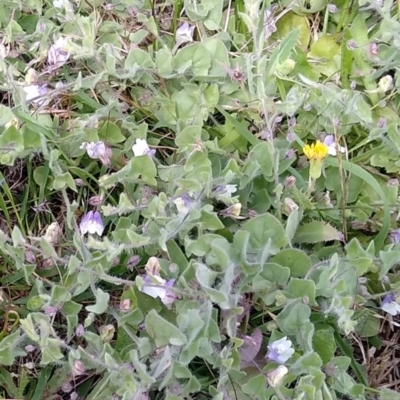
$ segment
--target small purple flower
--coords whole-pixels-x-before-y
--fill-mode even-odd
[[[387,118],[381,117],[380,117],[378,121],[378,128],[382,129],[382,128],[386,127],[387,120],[385,119]]]
[[[297,117],[293,116],[289,119],[289,127],[294,127],[296,124],[296,118]]]
[[[295,135],[292,133],[288,133],[286,136],[286,140],[290,143],[294,141],[295,139]]]
[[[355,40],[353,39],[351,39],[347,41],[347,46],[348,50],[352,51],[358,48],[358,46]]]
[[[77,329],[76,327],[75,335],[78,337],[82,337],[84,335],[85,329],[84,331],[84,326],[82,324],[78,324]]]
[[[330,13],[334,13],[338,12],[338,9],[336,5],[332,4],[328,4],[327,6],[328,10]]]
[[[386,295],[382,301],[381,305],[381,309],[386,312],[393,316],[396,316],[399,312],[400,314],[400,305],[397,303],[396,299],[396,295],[393,293]]]
[[[92,234],[96,233],[100,236],[102,235],[104,230],[104,226],[100,213],[97,211],[89,211],[82,219],[79,226],[81,234],[84,235],[87,233]]]
[[[284,364],[295,352],[292,347],[292,343],[286,336],[281,339],[273,342],[267,346],[268,350],[266,357],[270,360],[274,361],[280,364]]]
[[[57,313],[57,308],[51,306],[47,306],[45,307],[44,308],[44,312],[47,316],[52,317],[54,317]]]
[[[290,158],[294,157],[295,153],[296,152],[292,149],[288,149],[285,154],[285,155],[286,158]]]
[[[398,230],[394,230],[389,233],[389,236],[392,243],[396,244],[400,242],[400,229],[396,229]]]

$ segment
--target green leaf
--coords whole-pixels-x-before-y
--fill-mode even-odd
[[[107,309],[110,296],[108,293],[104,292],[99,288],[98,287],[95,294],[96,298],[96,304],[90,306],[86,306],[86,310],[90,312],[92,312],[96,314],[100,314],[104,313]]]
[[[373,337],[379,334],[380,328],[381,322],[380,324],[380,319],[376,317],[369,312],[363,311],[355,315],[353,319],[356,319],[358,323],[355,327],[355,333],[361,337],[367,338],[368,337]]]
[[[111,145],[123,142],[125,138],[121,133],[121,131],[119,127],[115,123],[108,121],[107,122],[103,124],[98,133],[98,135],[99,139]]]
[[[293,241],[300,244],[305,243],[315,243],[334,240],[342,240],[343,236],[340,232],[333,227],[327,223],[323,221],[313,221],[302,225],[297,229],[296,234]]]
[[[290,270],[290,275],[293,277],[304,277],[311,268],[312,264],[309,258],[303,251],[296,249],[285,249],[280,251],[277,255],[270,259],[270,262],[278,264],[284,267],[288,267]]]
[[[313,306],[317,306],[317,303],[315,301],[315,292],[316,290],[314,281],[306,279],[291,278],[285,290],[294,298],[298,298],[302,299],[306,296],[309,303]]]
[[[322,329],[315,332],[313,338],[313,344],[314,350],[318,353],[322,360],[324,364],[328,363],[334,356],[337,348],[336,342],[334,336],[333,330],[327,329]]]
[[[299,27],[290,32],[274,51],[270,58],[266,72],[266,76],[267,78],[271,75],[275,73],[278,63],[281,63],[287,59],[295,46],[297,42],[299,35]]]
[[[262,249],[270,240],[271,246],[270,250],[272,254],[277,254],[281,248],[288,244],[288,240],[286,236],[285,231],[280,221],[271,214],[267,213],[266,214],[260,215],[244,223],[242,229],[250,233],[250,242],[254,249]]]
[[[177,346],[181,346],[187,344],[187,339],[185,335],[179,330],[179,328],[169,322],[157,314],[156,310],[151,310],[145,319],[145,325],[147,333],[154,339],[157,347],[165,346],[165,345],[169,344]]]
[[[300,47],[304,50],[306,50],[310,41],[311,36],[309,23],[307,17],[296,14],[291,11],[281,17],[276,24],[278,34],[281,39],[297,28],[299,29],[299,33],[298,42]]]
[[[310,316],[311,312],[310,308],[306,305],[296,300],[287,305],[281,312],[277,317],[276,322],[284,334],[289,335],[296,335],[301,328],[305,321],[309,321]]]
[[[384,192],[381,187],[373,176],[368,172],[359,166],[345,160],[341,160],[341,167],[350,173],[355,175],[364,180],[367,184],[371,186],[372,188],[381,199],[383,203],[384,216],[382,226],[379,232],[374,241],[375,245],[376,252],[379,252],[383,247],[388,234],[390,229],[390,213],[389,204],[386,196]],[[325,160],[325,164],[328,165],[338,167],[338,159],[330,157]]]

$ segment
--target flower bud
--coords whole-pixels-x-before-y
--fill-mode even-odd
[[[74,181],[75,183],[78,187],[82,187],[87,186],[86,182],[85,182],[81,179],[80,178],[76,178]]]
[[[288,368],[283,365],[279,365],[277,368],[267,373],[267,378],[270,385],[271,386],[275,388],[275,387],[279,386],[282,381],[284,377],[288,372]]]
[[[75,335],[78,337],[82,337],[84,334],[84,326],[82,324],[78,324],[77,329],[76,327]]]
[[[138,265],[141,259],[140,256],[136,255],[135,255],[131,257],[130,257],[127,263],[127,266],[129,270],[133,270],[134,267]]]
[[[81,375],[85,373],[85,368],[83,362],[79,360],[75,360],[73,367],[73,375],[77,376]]]
[[[159,275],[160,268],[160,264],[158,258],[156,257],[150,257],[147,262],[145,268],[147,272],[148,273],[155,276],[155,275]]]
[[[103,342],[109,343],[113,338],[115,333],[115,327],[111,324],[107,324],[109,325],[102,326],[100,329],[100,336]]]
[[[379,87],[382,92],[386,92],[392,89],[393,87],[393,79],[391,75],[384,75],[379,81]]]
[[[131,304],[130,300],[129,299],[125,299],[121,301],[119,307],[120,310],[125,312],[130,310]]]
[[[102,198],[99,196],[92,196],[88,201],[89,204],[96,207],[102,204]]]
[[[295,186],[296,182],[296,178],[293,176],[288,176],[285,180],[284,186],[287,188],[293,188],[291,187]]]
[[[53,245],[58,245],[61,235],[61,229],[58,223],[54,222],[48,226],[45,233],[44,238],[47,242]]]

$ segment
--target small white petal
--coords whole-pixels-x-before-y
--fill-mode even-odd
[[[381,306],[381,309],[386,312],[393,316],[396,316],[400,311],[400,305],[393,301],[392,302],[386,303]]]
[[[174,200],[173,201],[177,208],[178,212],[183,214],[187,214],[189,211],[188,207],[186,205],[185,201],[180,197]]]
[[[132,150],[134,154],[135,157],[146,155],[150,150],[150,149],[145,139],[136,139],[136,143],[132,146]]]

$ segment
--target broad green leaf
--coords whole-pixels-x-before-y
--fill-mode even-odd
[[[337,230],[328,223],[321,221],[313,221],[302,225],[297,229],[296,234],[293,240],[297,243],[315,243],[335,240],[339,240],[339,241],[343,239],[343,235]]]
[[[310,269],[312,264],[308,256],[303,251],[296,249],[284,249],[271,259],[270,262],[278,264],[284,267],[288,267],[290,270],[290,275],[293,277],[304,277]]]
[[[85,307],[87,311],[92,312],[96,314],[101,314],[103,313],[107,310],[110,297],[109,293],[104,292],[99,288],[98,287],[95,294],[96,298],[96,302],[94,305],[88,306]]]
[[[315,332],[313,338],[313,344],[314,350],[318,353],[322,360],[324,364],[328,363],[334,356],[336,351],[337,346],[332,329],[320,329]]]
[[[187,344],[187,339],[185,335],[181,332],[179,328],[169,322],[160,316],[155,310],[151,310],[148,314],[145,319],[145,325],[147,333],[154,339],[157,347],[165,346],[165,345],[169,344],[177,346],[181,346]]]
[[[243,230],[250,232],[250,242],[254,249],[262,249],[270,240],[271,246],[271,252],[276,255],[279,251],[279,250],[288,244],[288,240],[286,236],[284,228],[279,220],[271,214],[267,213],[266,214],[260,215],[244,223],[242,227]]]

